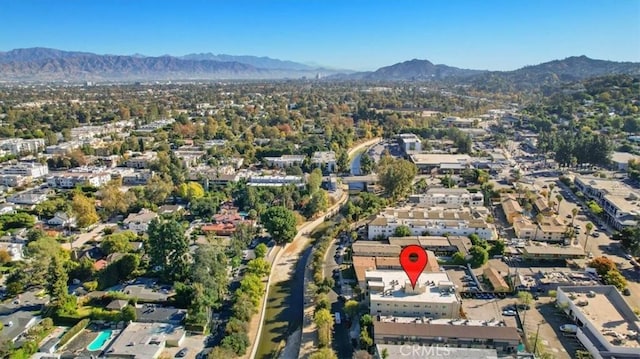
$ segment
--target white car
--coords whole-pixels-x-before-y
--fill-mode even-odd
[[[502,312],[502,315],[505,316],[516,316],[517,314],[517,312],[513,310],[506,310]]]
[[[573,324],[564,324],[559,327],[560,331],[564,332],[565,333],[577,333],[577,326]]]
[[[628,260],[634,259],[633,258],[633,256],[627,253],[628,254],[624,254],[624,257]]]

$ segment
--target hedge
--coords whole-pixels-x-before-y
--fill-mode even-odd
[[[90,320],[86,318],[85,318],[69,329],[60,339],[59,347],[60,346],[61,347],[65,345],[80,332],[86,328],[90,322]]]

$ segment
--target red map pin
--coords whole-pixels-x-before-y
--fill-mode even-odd
[[[414,289],[421,274],[428,262],[428,256],[425,250],[420,245],[410,245],[403,248],[399,258],[401,266],[409,278],[413,289]]]

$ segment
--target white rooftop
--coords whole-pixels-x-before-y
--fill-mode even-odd
[[[459,301],[455,294],[454,285],[450,280],[446,272],[434,272],[428,273],[422,272],[416,284],[415,290],[412,290],[409,279],[403,270],[373,270],[365,272],[365,278],[370,289],[370,296],[371,300],[385,301],[393,301],[430,302],[451,303]]]

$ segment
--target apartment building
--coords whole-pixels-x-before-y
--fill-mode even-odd
[[[126,160],[125,165],[126,167],[138,169],[144,169],[149,168],[152,162],[157,159],[157,152],[148,151],[143,153],[135,153],[131,154],[131,157]]]
[[[1,149],[13,155],[18,156],[25,153],[38,153],[42,151],[45,147],[45,143],[44,139],[30,139],[13,138],[9,139],[4,139],[0,140],[0,149]]]
[[[411,160],[417,167],[420,172],[425,173],[430,173],[433,171],[437,171],[443,173],[460,173],[466,169],[473,168],[471,156],[464,154],[456,154],[414,153],[409,156]]]
[[[421,318],[408,318],[404,320],[400,318],[382,318],[374,322],[374,342],[378,344],[391,344],[409,346],[413,344],[425,346],[436,346],[456,348],[470,348],[485,349],[492,348],[496,350],[500,357],[511,354],[515,354],[521,342],[521,337],[516,328],[505,326],[503,322],[497,320],[485,321],[461,319],[453,320],[437,320]],[[451,355],[443,355],[437,357],[447,357]]]
[[[637,217],[640,213],[640,192],[618,180],[603,179],[590,176],[576,176],[574,183],[579,190],[602,207],[607,223],[617,230],[621,230],[625,227],[638,225]]]
[[[484,197],[482,193],[471,193],[465,189],[441,188],[433,187],[428,189],[425,194],[409,195],[408,202],[414,205],[422,207],[444,207],[448,208],[471,207],[484,206]]]
[[[100,187],[111,181],[111,174],[107,172],[65,172],[61,173],[58,173],[47,176],[46,181],[51,188],[70,189],[74,188],[79,185],[86,185],[96,187]]]
[[[371,315],[410,317],[449,318],[460,318],[461,301],[455,293],[455,288],[445,272],[422,273],[414,289],[403,270],[374,270],[365,272],[366,287],[365,297],[369,304]]]
[[[334,151],[317,151],[312,154],[311,161],[312,165],[317,167],[324,168],[326,172],[332,173],[337,170],[337,166],[336,155]]]
[[[284,168],[295,166],[301,166],[305,159],[305,155],[283,155],[278,157],[264,157],[263,159],[267,166],[271,167]]]
[[[442,236],[446,234],[454,236],[467,236],[475,233],[481,238],[487,240],[494,240],[498,238],[496,228],[493,223],[489,223],[476,212],[459,210],[441,209],[431,209],[415,207],[405,207],[401,208],[387,208],[379,214],[368,224],[368,239],[381,238],[388,238],[394,235],[396,228],[403,226],[408,227],[412,236]]]
[[[14,175],[27,176],[33,178],[40,178],[46,176],[49,172],[47,166],[39,163],[24,162],[20,162],[15,164],[10,165],[0,168],[0,174],[7,175]]]
[[[283,176],[272,175],[268,176],[251,176],[246,184],[250,186],[261,187],[277,187],[289,185],[304,186],[304,180],[302,176]]]

